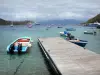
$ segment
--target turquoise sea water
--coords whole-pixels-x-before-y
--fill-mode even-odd
[[[71,31],[72,34],[76,37],[81,39],[86,40],[88,41],[88,45],[87,43],[86,48],[87,48],[92,51],[100,54],[100,30],[98,29],[94,29],[97,31],[97,35],[93,36],[95,35],[91,35],[85,34],[82,32],[85,30],[94,30],[90,27],[73,26],[68,25],[64,25],[63,28],[57,28],[57,26],[50,26],[52,27],[47,30],[46,29],[47,26],[42,25],[36,26],[31,27],[33,28],[29,28],[26,26],[21,25],[23,26],[16,26],[12,27],[8,26],[0,26],[0,43],[1,41],[0,46],[0,74],[5,75],[23,75],[21,74],[26,75],[52,75],[48,70],[48,68],[45,63],[44,59],[40,51],[40,48],[38,47],[37,40],[38,37],[57,37],[59,36],[59,32],[64,31],[66,27],[69,28],[67,27],[72,27],[76,28],[76,31]],[[30,52],[19,56],[19,55],[15,54],[17,55],[10,55],[6,53],[6,48],[8,44],[9,44],[13,41],[19,37],[23,37],[24,36],[28,36],[32,38],[34,42],[32,48],[31,47]]]

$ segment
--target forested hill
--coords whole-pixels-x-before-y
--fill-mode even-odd
[[[16,25],[24,25],[30,22],[33,22],[31,21],[26,20],[24,21],[13,21],[13,24]],[[0,18],[0,25],[8,25],[12,24],[12,21],[8,21]]]
[[[99,14],[94,17],[88,20],[86,23],[90,23],[99,22],[100,24],[100,14]]]

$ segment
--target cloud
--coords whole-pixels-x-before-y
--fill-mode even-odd
[[[100,0],[0,0],[0,17],[5,19],[12,20],[22,20],[26,19],[39,20],[56,19],[79,19],[77,20],[83,19],[87,19],[92,17],[99,13],[100,13]]]

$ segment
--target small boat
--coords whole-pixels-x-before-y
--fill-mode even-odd
[[[48,30],[48,28],[45,29]]]
[[[63,36],[67,37],[67,33],[69,32],[63,31],[65,32],[60,32],[60,36]]]
[[[64,28],[62,26],[58,26],[57,28]]]
[[[67,40],[72,43],[76,44],[82,47],[85,47],[88,42],[89,41],[77,39],[74,39],[76,38],[72,35],[70,34],[72,33],[68,33],[67,36]]]
[[[7,47],[7,53],[23,53],[27,52],[28,48],[32,46],[31,43],[33,42],[30,37],[21,37],[23,38],[19,38],[17,39],[9,45]]]
[[[76,29],[72,28],[65,28],[66,31],[76,31]]]
[[[80,40],[74,39],[76,40],[69,40],[69,41],[82,47],[85,47],[88,42],[89,41],[84,40]]]
[[[63,33],[65,32],[60,32],[60,36],[66,36],[68,35]]]
[[[95,28],[100,29],[100,25],[99,25]]]
[[[13,25],[9,25],[12,27],[13,27]]]
[[[93,31],[84,31],[84,34],[96,34],[96,31],[91,32]]]
[[[100,29],[100,23],[98,22],[96,22],[92,24],[95,24],[97,29]]]
[[[41,25],[39,23],[35,23],[35,25]]]
[[[13,27],[13,21],[10,26]]]
[[[32,28],[32,25],[30,24],[27,26],[30,28]]]
[[[30,22],[27,24],[28,28],[32,28],[32,26],[33,26],[31,22]]]
[[[51,26],[46,27],[49,28],[51,28]]]
[[[47,26],[46,29],[47,31],[50,27],[51,29],[51,26]]]

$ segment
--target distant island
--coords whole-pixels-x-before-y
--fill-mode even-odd
[[[30,22],[34,22],[33,21],[25,20],[23,21],[8,21],[0,18],[0,25],[11,25],[12,23],[13,22],[14,25],[24,25]]]
[[[95,23],[96,22],[100,23],[100,14],[96,15],[95,17],[91,18],[86,22],[85,22],[81,24],[88,25],[90,23]]]

